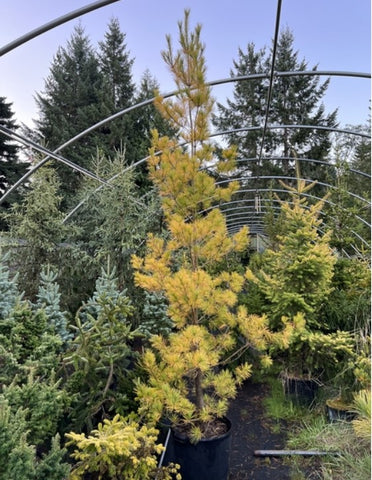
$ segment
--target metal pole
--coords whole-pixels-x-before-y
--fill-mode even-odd
[[[0,50],[0,57],[4,55],[14,49],[30,40],[68,21],[102,7],[120,0],[100,0],[86,6],[73,11],[47,23],[27,33],[13,41],[4,46]]]
[[[304,456],[325,456],[329,455],[334,456],[340,456],[341,454],[340,452],[330,451],[326,451],[304,450],[255,450],[254,453],[255,456],[268,456],[272,457],[291,456],[295,455]]]

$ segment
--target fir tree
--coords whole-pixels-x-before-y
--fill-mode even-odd
[[[51,447],[47,449],[41,458],[37,455],[36,446],[31,444],[28,440],[29,431],[26,418],[27,410],[20,408],[13,410],[3,396],[0,396],[0,478],[10,480],[64,480],[70,469],[69,465],[63,461],[67,451],[65,448],[61,448],[59,435],[56,435],[52,438]]]
[[[26,425],[27,439],[31,445],[46,446],[57,431],[58,424],[65,412],[68,401],[66,394],[60,385],[61,381],[56,381],[53,374],[48,379],[35,377],[31,368],[26,381],[21,382],[16,377],[10,385],[5,386],[1,394],[1,398],[5,400],[11,408],[14,413],[20,409],[25,408],[25,413],[24,418]]]
[[[103,107],[102,112],[104,117],[111,115],[130,106],[133,102],[135,87],[132,78],[132,68],[134,60],[130,58],[130,55],[125,42],[125,34],[121,32],[118,19],[114,18],[110,21],[104,41],[99,42],[99,52],[98,54],[100,70],[103,77],[102,90],[102,97]],[[137,160],[134,148],[136,141],[134,137],[134,129],[133,120],[131,114],[125,114],[125,115],[105,125],[102,130],[104,136],[101,147],[106,155],[111,156],[116,151],[125,149],[127,162],[130,163]]]
[[[248,276],[256,282],[264,294],[266,300],[263,307],[264,312],[268,314],[273,327],[278,328],[284,316],[292,318],[298,313],[304,314],[309,327],[320,327],[318,313],[322,306],[322,302],[326,300],[332,289],[331,282],[336,258],[329,245],[331,232],[321,235],[318,229],[323,221],[319,217],[324,201],[308,206],[306,199],[303,194],[313,188],[314,184],[306,186],[304,181],[299,180],[296,188],[285,185],[291,196],[291,202],[282,202],[281,207],[281,214],[277,221],[282,226],[276,240],[276,248],[267,248],[262,256],[261,267],[256,278],[249,272]]]
[[[156,128],[160,135],[174,136],[176,133],[176,129],[172,128],[171,124],[168,120],[164,118],[156,108],[152,102],[151,104],[138,108],[132,112],[132,120],[135,127],[135,142],[132,146],[133,151],[135,151],[135,158],[138,160],[147,157],[149,149],[151,145],[151,131]],[[137,95],[135,97],[135,103],[139,104],[144,101],[155,97],[159,91],[159,84],[147,69],[142,76]],[[147,162],[145,162],[136,168],[139,173],[136,182],[140,187],[141,193],[147,193],[151,188],[152,184],[148,174]]]
[[[7,217],[10,227],[10,237],[14,243],[10,260],[12,264],[19,273],[19,284],[28,299],[34,300],[38,287],[41,269],[43,264],[60,265],[66,249],[61,244],[68,230],[62,223],[63,214],[59,210],[61,198],[58,194],[59,184],[55,171],[50,165],[46,165],[37,171],[29,191],[25,197],[23,203],[14,205]]]
[[[143,239],[149,231],[158,231],[161,223],[161,214],[158,198],[153,189],[143,196],[137,182],[136,170],[128,168],[125,158],[122,152],[117,152],[113,159],[102,156],[97,156],[95,172],[104,178],[111,179],[112,188],[105,187],[95,192],[96,185],[88,179],[84,182],[84,190],[81,195],[86,200],[79,212],[76,221],[80,228],[81,233],[77,238],[91,260],[91,264],[85,270],[91,278],[95,278],[101,273],[101,269],[109,260],[110,270],[115,270],[119,284],[119,288],[127,290],[127,294],[134,300],[137,294],[133,284],[132,268],[130,262],[131,254],[144,248]],[[87,291],[92,291],[94,286]]]
[[[85,424],[90,429],[110,411],[114,410],[121,414],[127,411],[131,401],[131,387],[133,371],[129,370],[136,356],[131,347],[131,343],[138,333],[133,329],[129,319],[133,311],[133,307],[125,292],[119,290],[114,272],[107,272],[103,271],[101,277],[97,279],[95,292],[90,300],[79,309],[76,315],[74,328],[76,332],[75,337],[63,361],[70,366],[71,373],[67,380],[67,389],[74,399],[72,410],[72,421],[79,430]]]
[[[55,56],[50,69],[50,73],[45,83],[44,92],[36,95],[36,99],[40,114],[36,122],[40,136],[44,139],[49,149],[54,149],[101,119],[101,106],[102,76],[100,72],[97,58],[88,38],[79,24],[74,30],[71,38],[67,44],[66,48],[60,47]],[[92,159],[96,155],[97,143],[97,132],[83,138],[77,143],[63,151],[63,155],[79,165],[89,169]],[[58,163],[57,168],[61,183],[60,187],[66,200],[72,201],[68,197],[75,193],[80,183],[79,174]]]
[[[143,304],[139,329],[147,338],[151,338],[151,336],[159,334],[165,337],[167,337],[175,326],[167,314],[168,305],[163,295],[156,293],[145,292],[145,296]]]

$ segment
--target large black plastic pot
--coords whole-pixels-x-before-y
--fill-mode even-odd
[[[172,462],[179,464],[181,468],[180,471],[183,480],[227,480],[229,471],[229,458],[231,442],[231,422],[226,418],[223,419],[229,430],[223,435],[209,439],[202,439],[196,444],[192,444],[187,437],[180,434],[172,429],[165,463]]]
[[[297,377],[285,376],[287,377],[282,376],[285,394],[295,403],[304,406],[310,406],[314,400],[319,386],[318,382],[312,379],[308,379]]]

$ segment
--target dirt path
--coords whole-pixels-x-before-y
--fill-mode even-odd
[[[232,449],[230,459],[230,473],[229,480],[290,480],[289,467],[283,464],[282,460],[277,458],[259,457],[254,456],[254,450],[284,449],[286,437],[284,425],[279,433],[273,433],[272,428],[276,423],[266,418],[263,401],[269,392],[269,387],[261,384],[255,384],[249,381],[241,388],[236,399],[232,403],[227,417],[233,422]]]

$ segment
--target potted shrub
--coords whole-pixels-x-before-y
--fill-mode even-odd
[[[262,257],[259,269],[255,272],[248,270],[248,277],[261,292],[264,299],[262,310],[270,318],[270,327],[275,330],[280,329],[284,318],[293,319],[294,329],[291,337],[290,348],[277,354],[283,367],[282,376],[285,391],[300,403],[309,404],[313,401],[319,383],[317,378],[322,374],[331,375],[330,367],[339,363],[341,359],[352,354],[353,339],[349,333],[340,331],[328,332],[319,314],[332,289],[332,279],[336,256],[329,245],[330,233],[321,234],[319,229],[322,222],[319,217],[325,198],[312,205],[308,205],[305,195],[315,184],[307,185],[300,178],[300,173],[297,169],[297,184],[295,188],[282,183],[291,196],[290,201],[282,202],[279,220],[280,233],[275,236],[272,248],[267,248]]]
[[[174,101],[157,98],[156,105],[164,116],[179,133],[180,140],[185,142],[185,146],[179,146],[178,141],[153,133],[149,164],[150,175],[160,194],[167,231],[163,237],[150,235],[147,241],[147,255],[143,258],[133,257],[136,284],[148,291],[161,293],[168,303],[168,313],[175,327],[168,338],[158,335],[151,338],[151,347],[143,354],[142,365],[148,376],[147,381],[138,381],[136,387],[141,413],[156,423],[164,416],[171,424],[175,461],[180,464],[183,479],[226,479],[228,472],[228,455],[230,422],[225,419],[229,400],[235,396],[239,384],[250,375],[251,367],[248,363],[237,364],[235,368],[227,368],[231,361],[250,348],[263,353],[272,342],[284,343],[289,336],[290,325],[277,335],[269,331],[267,317],[248,314],[245,308],[237,306],[237,299],[245,281],[244,274],[218,269],[229,253],[245,251],[248,244],[248,233],[245,227],[232,237],[228,235],[225,220],[219,208],[209,208],[216,202],[229,199],[237,188],[235,181],[223,188],[216,185],[214,177],[208,173],[207,168],[220,175],[235,168],[235,150],[231,149],[224,151],[220,160],[216,161],[213,148],[209,140],[209,120],[214,102],[205,80],[205,64],[200,36],[201,28],[198,24],[193,32],[189,31],[189,14],[186,10],[184,22],[179,23],[180,49],[174,53],[168,36],[168,50],[162,54],[175,79],[179,91]],[[270,359],[262,353],[262,363],[270,364]]]
[[[182,479],[178,473],[179,466],[171,465],[167,467],[158,467],[158,456],[162,451],[164,447],[157,443],[158,432],[155,428],[142,425],[135,417],[123,417],[116,415],[112,420],[106,419],[98,425],[97,429],[91,431],[90,435],[80,434],[72,432],[66,434],[68,441],[66,445],[76,447],[71,456],[78,462],[73,466],[68,480],[82,480],[87,478],[103,480],[115,480],[119,479],[132,480],[145,480],[156,479],[161,480]]]
[[[345,371],[352,360],[355,356],[354,349],[354,339],[352,334],[348,332],[340,331],[332,333],[324,333],[318,330],[307,330],[305,320],[301,329],[301,327],[293,334],[289,349],[283,360],[286,369],[281,374],[285,392],[298,403],[305,405],[310,405],[314,400],[319,385],[324,381],[328,381],[337,377],[342,379]]]

